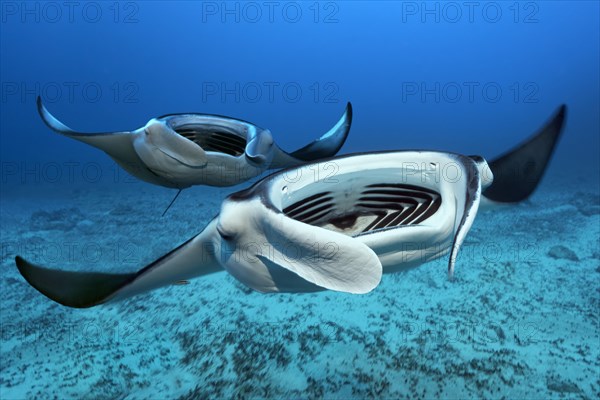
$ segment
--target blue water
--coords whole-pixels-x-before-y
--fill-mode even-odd
[[[600,4],[594,1],[570,2],[253,2],[19,2],[1,2],[1,116],[0,121],[2,270],[0,398],[366,398],[599,398],[600,224]],[[330,292],[272,297],[248,291],[225,273],[90,310],[72,310],[53,303],[27,285],[14,266],[14,255],[40,259],[54,267],[87,268],[134,271],[200,231],[217,211],[224,196],[239,188],[193,188],[183,193],[164,219],[159,217],[175,192],[134,180],[98,150],[51,132],[38,117],[35,100],[39,94],[52,112],[74,129],[94,132],[132,130],[163,114],[185,112],[214,113],[247,120],[270,130],[281,148],[292,151],[320,136],[335,123],[350,100],[355,116],[343,153],[393,149],[436,149],[493,158],[537,131],[562,103],[568,107],[565,129],[541,186],[527,203],[496,213],[481,213],[469,235],[459,281],[447,282],[444,259],[386,279],[371,295],[353,296]],[[490,242],[504,250],[490,258]]]

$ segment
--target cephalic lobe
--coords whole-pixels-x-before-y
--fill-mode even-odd
[[[185,173],[185,170],[203,168],[207,163],[207,157],[205,151],[197,144],[179,135],[165,124],[156,120],[151,120],[147,125],[136,132],[136,137],[134,140],[134,147],[136,152],[149,169],[157,174],[167,178],[177,177],[181,173]]]

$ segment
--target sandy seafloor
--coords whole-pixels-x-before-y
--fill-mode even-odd
[[[225,272],[194,280],[188,285],[168,287],[145,295],[91,309],[70,309],[53,303],[26,284],[13,263],[17,253],[34,262],[53,267],[122,271],[135,271],[201,230],[217,210],[228,189],[196,188],[185,191],[165,217],[160,215],[175,192],[145,184],[60,186],[28,185],[2,190],[1,229],[2,233],[0,399],[86,398],[91,399],[244,398],[518,398],[525,399],[600,398],[599,312],[600,308],[600,210],[597,174],[583,178],[549,174],[531,200],[518,206],[479,214],[458,258],[455,281],[448,281],[446,257],[405,272],[386,275],[378,288],[365,296],[331,292],[265,295],[246,289]]]

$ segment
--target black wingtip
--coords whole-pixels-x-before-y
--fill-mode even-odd
[[[42,119],[45,124],[52,129],[54,128],[49,123],[47,119],[47,116],[48,112],[43,103],[41,96],[38,95],[36,100],[36,104],[38,113]]]
[[[294,158],[306,162],[331,157],[338,153],[345,143],[349,134],[352,122],[353,114],[352,104],[348,102],[343,114],[334,127],[327,133],[311,143],[300,149],[289,154]]]
[[[16,256],[15,261],[17,268],[26,281],[33,287],[48,298],[62,305],[75,308],[89,308],[104,303],[113,294],[133,278],[136,274],[111,274],[91,272],[83,272],[56,270],[41,267],[28,262],[20,256]]]
[[[346,108],[345,111],[346,112],[348,116],[348,120],[351,124],[353,116],[353,108],[351,102],[347,102]]]
[[[22,276],[23,274],[23,269],[25,265],[25,260],[21,257],[17,255],[15,258],[15,262],[18,269],[21,274]]]
[[[493,184],[482,194],[493,201],[505,203],[513,203],[522,201],[528,198],[538,186],[545,172],[550,159],[563,130],[568,106],[562,104],[548,122],[534,135],[520,145],[490,162],[489,166],[494,176]]]
[[[345,143],[349,135],[353,120],[353,108],[351,102],[347,102],[347,104],[344,112],[345,118],[345,128],[341,140],[339,140],[337,148],[331,156],[333,156],[338,153]]]
[[[48,128],[54,131],[63,135],[70,136],[87,136],[88,134],[83,133],[74,131],[52,115],[44,105],[41,96],[38,96],[36,101],[37,107],[38,112],[42,120]]]
[[[337,153],[345,143],[348,137],[353,120],[353,109],[352,104],[348,101],[345,112],[347,116],[347,124],[348,126],[345,133],[343,140],[342,140],[338,149],[336,152]]]
[[[550,126],[554,126],[558,131],[559,136],[562,131],[567,112],[567,108],[566,104],[561,104],[558,109],[555,113],[553,117],[552,117],[547,125]]]

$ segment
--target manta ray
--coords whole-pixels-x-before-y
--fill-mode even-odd
[[[562,130],[566,109],[562,105],[548,123],[523,143],[488,163],[483,157],[427,150],[410,150],[358,153],[329,158],[275,172],[246,189],[232,194],[222,204],[220,212],[200,233],[137,272],[122,274],[51,269],[33,264],[17,255],[15,264],[26,281],[45,296],[65,306],[85,308],[123,299],[161,287],[224,270],[245,285],[262,293],[303,292],[330,290],[359,294],[370,292],[379,285],[383,273],[403,271],[448,254],[448,275],[453,276],[458,252],[480,208],[520,202],[531,195],[540,182]],[[315,179],[315,171],[324,171],[322,179]]]
[[[266,170],[295,166],[318,159],[334,156],[343,145],[349,133],[352,120],[352,107],[349,102],[342,116],[332,128],[318,139],[300,149],[290,153],[283,151],[274,141],[270,131],[249,122],[224,116],[194,113],[171,114],[151,119],[146,125],[132,131],[93,133],[84,133],[73,130],[53,116],[37,97],[37,107],[41,118],[49,128],[63,135],[88,144],[105,152],[120,166],[132,175],[143,181],[169,188],[185,189],[193,185],[232,186],[246,181],[261,174]]]

